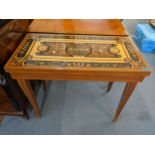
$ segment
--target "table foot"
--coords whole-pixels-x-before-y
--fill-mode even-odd
[[[107,92],[109,92],[111,90],[113,83],[114,82],[109,82],[108,85]]]
[[[118,118],[126,103],[129,98],[134,90],[137,84],[137,83],[132,82],[128,82],[125,87],[124,91],[119,104],[116,111],[115,115],[113,119],[113,122],[116,122]]]

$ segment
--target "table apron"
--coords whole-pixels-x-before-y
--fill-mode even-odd
[[[66,72],[65,74],[63,73],[55,73],[57,72],[49,73],[31,73],[18,72],[14,73],[10,73],[12,77],[12,78],[17,79],[37,80],[82,80],[99,81],[107,81],[130,82],[139,82],[143,81],[144,77],[145,77],[144,75],[128,74],[124,74],[104,73],[97,73],[81,72],[83,73],[77,72],[70,73]]]

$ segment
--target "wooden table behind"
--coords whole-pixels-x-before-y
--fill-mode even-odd
[[[110,19],[111,20],[95,19],[91,20],[85,19],[40,19],[42,20],[37,19],[35,21],[34,19],[29,27],[28,32],[35,32],[50,33],[54,33],[73,34],[85,34],[104,35],[127,35],[127,34],[120,20],[116,20]]]

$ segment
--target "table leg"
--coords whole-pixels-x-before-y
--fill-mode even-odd
[[[35,112],[36,117],[39,117],[37,118],[41,117],[41,113],[38,105],[35,98],[33,90],[29,82],[29,81],[22,79],[17,79],[17,81],[22,90],[28,99],[33,108]]]
[[[45,93],[47,88],[46,81],[44,80],[42,80],[41,83],[43,87],[44,93]]]
[[[128,82],[125,87],[124,91],[119,104],[116,111],[115,115],[113,119],[113,122],[117,121],[118,118],[120,114],[123,109],[123,108],[125,105],[127,101],[131,95],[137,84],[137,83],[132,82]]]
[[[114,82],[109,82],[108,85],[107,92],[109,92],[111,90],[113,83]]]

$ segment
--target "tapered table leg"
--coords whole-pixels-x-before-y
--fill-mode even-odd
[[[115,115],[113,119],[113,122],[117,121],[118,118],[125,105],[127,101],[131,95],[137,84],[137,83],[128,82],[125,87],[124,91],[119,104],[116,111]]]
[[[29,82],[29,81],[22,79],[18,79],[17,81],[22,90],[28,99],[33,108],[35,112],[36,117],[39,117],[37,118],[41,117],[41,113],[35,98],[33,90]]]
[[[42,80],[41,83],[43,87],[44,93],[45,93],[47,88],[46,81],[44,80]]]
[[[109,92],[111,90],[113,83],[114,82],[109,82],[108,85],[107,92]]]

